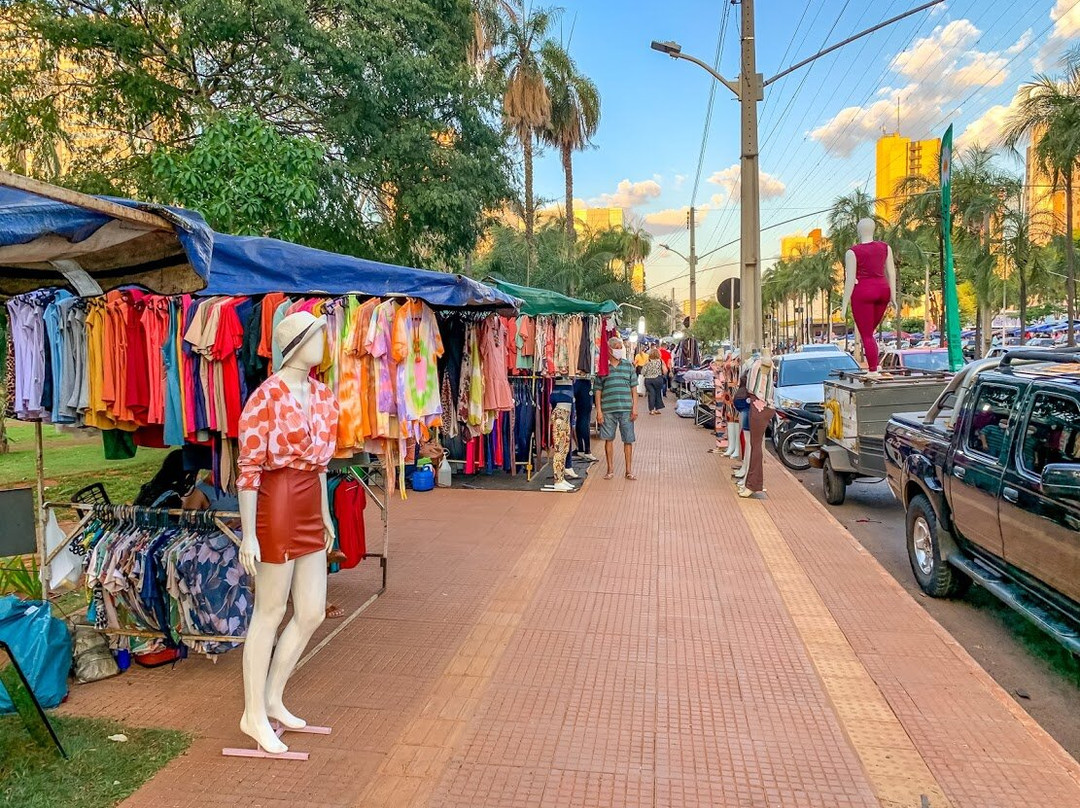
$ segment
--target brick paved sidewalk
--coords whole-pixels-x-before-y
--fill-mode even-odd
[[[222,759],[219,748],[243,742],[236,725],[241,709],[240,654],[227,654],[217,665],[194,659],[172,670],[140,671],[76,690],[67,711],[191,729],[199,736],[189,754],[170,765],[125,804],[131,806],[589,806],[911,806],[1080,806],[1080,769],[777,463],[766,469],[767,500],[738,500],[729,481],[730,462],[706,452],[712,436],[669,412],[639,419],[638,482],[592,476],[582,494],[566,495],[484,491],[437,491],[394,505],[390,591],[328,643],[297,673],[286,695],[293,712],[335,728],[329,738],[297,736],[293,746],[313,752],[310,763]],[[331,596],[349,612],[370,593],[376,574],[360,569],[331,578]]]

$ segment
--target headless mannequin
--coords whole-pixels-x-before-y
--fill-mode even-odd
[[[874,241],[875,221],[866,217],[858,222],[859,251],[863,257],[862,265],[854,247],[845,253],[845,284],[842,315],[845,316],[850,303],[855,321],[857,334],[870,372],[876,374],[878,366],[878,349],[874,333],[882,321],[890,302],[898,312],[896,301],[896,270],[891,247],[883,243]],[[883,252],[884,256],[883,268],[874,263]]]
[[[740,422],[736,420],[727,422],[727,435],[728,447],[726,455],[740,461],[742,455],[740,435]],[[725,366],[733,363],[734,386],[729,385],[729,395],[734,396],[738,388],[739,374],[739,368],[737,360],[732,352],[728,352],[725,359]]]
[[[743,449],[741,457],[742,463],[734,474],[735,478],[741,483],[745,478],[749,470],[753,448],[751,444],[751,433],[748,415],[741,414],[742,420],[738,425],[736,440],[740,439]],[[743,372],[749,375],[755,363],[759,360],[761,355],[757,348],[752,350],[750,358],[740,366],[740,379]]]
[[[567,466],[566,459],[570,444],[570,432],[571,404],[559,403],[552,410],[552,436],[553,440],[552,455],[552,465],[554,477],[554,482],[550,489],[559,492],[567,492],[575,490],[573,486],[567,479],[567,471],[572,472],[572,467]]]
[[[747,386],[750,397],[750,422],[751,426],[747,440],[747,453],[746,472],[742,479],[739,494],[745,498],[764,490],[762,469],[765,431],[773,414],[771,377],[773,364],[771,355],[768,350],[763,350],[757,360],[753,363],[749,372]]]
[[[245,708],[239,727],[268,753],[279,754],[288,749],[271,726],[272,719],[288,729],[302,729],[306,722],[290,713],[283,705],[283,690],[310,638],[325,616],[327,572],[326,552],[314,552],[280,563],[262,563],[256,530],[257,490],[241,490],[239,494],[242,534],[240,553],[241,563],[255,581],[254,609],[243,652]],[[305,413],[309,411],[311,394],[309,371],[323,359],[324,337],[320,334],[307,340],[277,373]],[[327,492],[326,475],[320,474],[322,513],[327,551],[332,544],[334,533]],[[291,591],[294,613],[274,647],[275,635],[286,610]]]

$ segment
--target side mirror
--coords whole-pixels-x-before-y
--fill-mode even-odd
[[[1046,465],[1042,472],[1041,479],[1043,490],[1046,495],[1076,500],[1080,499],[1080,464],[1060,463]]]

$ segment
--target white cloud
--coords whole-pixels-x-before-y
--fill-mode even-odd
[[[644,218],[645,224],[647,229],[657,235],[664,235],[686,229],[689,207],[666,209],[647,214]],[[706,219],[711,209],[709,204],[695,207],[695,224],[700,226]]]
[[[687,178],[686,175],[680,174],[676,174],[674,178],[673,189],[676,190],[680,190],[683,186]]]
[[[977,145],[990,147],[995,145],[1000,137],[1006,122],[1011,116],[1020,101],[1018,92],[1008,104],[994,106],[985,111],[980,117],[970,123],[956,139],[956,143],[959,148]]]
[[[658,180],[652,179],[634,182],[628,179],[624,179],[618,183],[615,193],[604,193],[589,201],[590,205],[596,207],[608,207],[631,208],[640,206],[652,199],[658,198],[663,193]]]
[[[939,26],[929,35],[918,40],[907,50],[902,52],[895,57],[891,66],[893,70],[909,78],[937,74],[951,62],[949,52],[965,48],[977,40],[981,32],[968,20],[962,19],[950,22],[944,26]]]
[[[900,126],[905,134],[919,139],[937,134],[942,118],[960,112],[958,105],[977,87],[998,87],[1009,79],[1008,61],[1031,43],[1031,32],[1027,31],[1005,51],[981,51],[973,47],[983,32],[968,20],[960,19],[938,27],[893,59],[890,67],[905,80],[901,87],[886,87],[878,93],[876,99],[866,105],[845,108],[810,133],[832,156],[847,157],[861,144],[877,140],[883,132],[895,131],[897,124],[897,100],[900,102]],[[987,142],[991,117],[971,132]]]
[[[1054,24],[1051,33],[1041,49],[1034,63],[1037,70],[1045,71],[1051,68],[1054,60],[1080,36],[1080,5],[1074,0],[1057,0],[1050,12],[1050,17]]]
[[[722,170],[714,172],[708,179],[709,183],[720,186],[722,190],[711,198],[712,204],[717,205],[737,201],[740,191],[740,164],[734,164]],[[765,200],[779,197],[785,192],[786,186],[781,180],[774,176],[762,171],[759,175],[759,191],[761,200]]]

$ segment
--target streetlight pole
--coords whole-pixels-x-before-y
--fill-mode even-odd
[[[697,293],[696,274],[697,260],[695,238],[696,227],[695,226],[695,209],[693,205],[689,209],[689,217],[688,221],[689,229],[689,256],[688,260],[690,275],[689,283],[690,305],[689,317],[692,324],[696,318],[697,310]]]
[[[701,67],[731,91],[740,102],[741,122],[740,196],[741,208],[740,269],[740,346],[746,350],[762,345],[762,302],[761,297],[758,102],[763,100],[764,87],[821,57],[882,28],[939,4],[945,0],[930,0],[911,10],[895,16],[829,47],[765,80],[756,71],[755,0],[741,0],[741,72],[736,82],[729,81],[704,61],[682,52],[679,43],[652,41],[651,48],[676,59],[689,61]],[[695,290],[695,266],[691,264],[691,295]],[[691,245],[694,230],[691,224]]]

